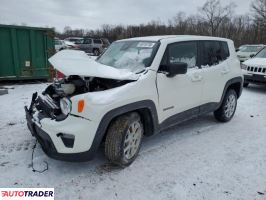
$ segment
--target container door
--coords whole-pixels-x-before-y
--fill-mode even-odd
[[[7,78],[15,78],[16,76],[15,65],[13,61],[13,51],[11,39],[11,30],[8,28],[4,28],[0,27],[0,79]]]

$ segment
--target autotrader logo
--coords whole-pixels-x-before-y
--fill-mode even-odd
[[[39,200],[54,200],[54,188],[0,188],[0,200],[10,199],[10,200],[14,199],[25,200],[27,199],[32,200],[38,199]]]

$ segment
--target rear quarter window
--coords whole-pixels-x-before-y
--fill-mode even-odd
[[[202,44],[202,64],[203,66],[210,65],[208,66],[216,65],[225,60],[229,57],[229,50],[227,42],[219,41],[203,41]]]
[[[95,44],[102,44],[102,41],[99,39],[95,39],[93,40]]]
[[[226,60],[230,55],[230,54],[227,42],[220,42],[221,46],[222,56],[222,60]]]

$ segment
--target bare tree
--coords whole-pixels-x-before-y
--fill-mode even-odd
[[[72,36],[77,36],[100,37],[107,38],[111,41],[125,38],[152,35],[180,34],[201,35],[209,35],[223,37],[232,39],[235,43],[236,47],[243,44],[266,43],[266,28],[265,24],[266,8],[266,0],[255,0],[251,5],[254,14],[254,18],[247,15],[237,16],[233,15],[235,4],[221,5],[220,0],[207,0],[205,4],[199,9],[199,12],[194,15],[187,15],[181,12],[177,13],[173,18],[169,19],[167,24],[166,24],[159,20],[154,20],[144,24],[134,25],[111,25],[105,24],[101,26],[101,28],[94,30],[83,28],[85,29],[73,29],[69,26],[65,27],[63,33],[57,33],[57,37],[64,39],[64,38]]]
[[[221,4],[220,0],[207,0],[207,2],[198,10],[201,12],[202,20],[208,23],[210,27],[210,32],[212,36],[215,36],[217,33],[217,31],[222,23],[229,17],[231,16],[235,7],[235,4],[231,3],[230,4],[223,7]]]
[[[263,27],[265,30],[266,28],[266,0],[256,0],[252,2],[251,7],[252,10],[254,14],[255,19],[254,19],[256,24]]]

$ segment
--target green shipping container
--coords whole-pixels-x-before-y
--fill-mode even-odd
[[[43,28],[28,27],[22,26],[4,25],[0,25],[0,80],[12,80],[35,79],[48,79],[50,72],[50,66],[47,59],[55,53],[54,44],[54,33],[53,29]]]

